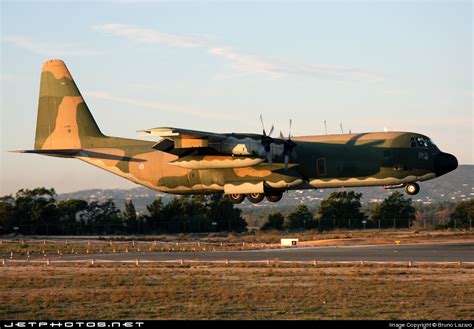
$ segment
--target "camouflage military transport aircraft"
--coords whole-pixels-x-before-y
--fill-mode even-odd
[[[246,197],[250,202],[259,203],[265,197],[272,202],[278,202],[286,190],[370,186],[382,186],[387,189],[405,187],[408,194],[413,195],[418,193],[420,186],[416,183],[438,177],[457,168],[457,159],[452,155],[441,152],[429,138],[421,134],[406,132],[385,132],[292,137],[271,137],[263,128],[263,134],[231,133],[215,133],[176,128],[154,128],[143,130],[145,134],[162,138],[157,142],[106,136],[101,132],[63,61],[59,60],[49,60],[43,64],[41,80],[34,150],[18,151],[67,158],[76,158],[149,188],[163,192],[176,194],[225,193],[233,203],[241,203]]]

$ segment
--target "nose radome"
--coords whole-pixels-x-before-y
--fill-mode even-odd
[[[458,163],[457,158],[453,155],[446,153],[442,153],[442,152],[437,155],[436,156],[434,160],[434,170],[437,177],[438,177],[454,170],[458,167]]]

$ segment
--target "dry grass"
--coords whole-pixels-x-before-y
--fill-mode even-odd
[[[67,255],[76,254],[121,253],[125,252],[184,251],[196,251],[257,249],[279,247],[280,239],[287,237],[298,238],[302,246],[357,245],[380,244],[392,244],[398,241],[402,244],[407,243],[474,241],[474,231],[428,231],[406,230],[338,230],[334,231],[321,233],[314,231],[292,233],[284,232],[259,232],[255,235],[219,234],[200,235],[150,236],[141,237],[133,242],[134,237],[129,237],[125,242],[123,237],[115,237],[114,241],[95,240],[91,241],[83,240],[71,240],[67,242],[63,239],[42,240],[31,237],[20,238],[13,240],[0,240],[0,258],[9,258],[11,251],[16,256],[26,256],[28,252],[31,257],[58,254]]]
[[[341,267],[205,267],[149,267],[141,268],[121,266],[103,267],[79,267],[10,266],[0,268],[0,319],[207,319],[472,319],[474,315],[474,270],[469,268],[449,267],[419,267],[413,268],[369,266]]]

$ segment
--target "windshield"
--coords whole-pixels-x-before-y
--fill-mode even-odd
[[[413,148],[425,148],[434,149],[436,150],[437,148],[433,141],[429,138],[421,136],[417,136],[415,137],[411,137],[410,142],[410,146]]]

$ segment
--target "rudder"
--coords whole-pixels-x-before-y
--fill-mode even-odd
[[[62,60],[48,60],[43,65],[41,77],[39,101],[34,150],[40,150],[63,149],[77,149],[95,147],[106,136],[101,133],[70,73],[65,64]]]

